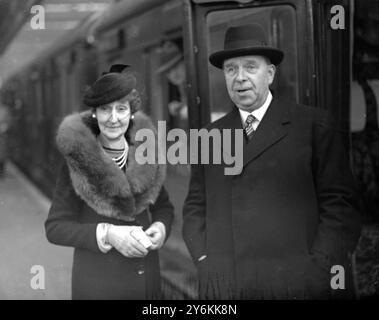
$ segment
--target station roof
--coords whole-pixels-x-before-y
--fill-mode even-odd
[[[1,26],[4,25],[7,29],[7,23],[1,17],[7,17],[8,23],[18,16],[24,17],[17,30],[13,35],[6,43],[4,42],[3,52],[0,51],[0,84],[13,74],[27,65],[38,57],[42,55],[59,39],[68,34],[75,34],[83,21],[93,14],[98,14],[109,8],[111,4],[122,0],[18,0],[0,0],[0,32],[3,30]],[[30,11],[33,5],[38,5],[42,6],[45,14],[45,29],[33,29],[31,21],[36,14]],[[25,4],[28,3],[28,6],[20,7],[21,3]],[[7,6],[8,10],[4,11],[2,6]],[[14,12],[8,16],[4,12]],[[0,50],[2,41],[3,37],[0,37]]]
[[[41,0],[26,0],[22,1],[6,0],[0,0],[0,35],[1,33],[0,42],[0,54],[4,51],[7,46],[12,39],[17,33],[23,25],[29,16],[31,7],[41,2]]]

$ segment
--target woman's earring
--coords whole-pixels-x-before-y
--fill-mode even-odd
[[[94,118],[96,118],[96,114],[94,113],[92,113],[92,118],[96,119]]]
[[[131,115],[131,119],[133,120],[134,119],[134,115]]]

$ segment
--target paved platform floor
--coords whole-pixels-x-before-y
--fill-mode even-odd
[[[31,184],[19,170],[11,164],[7,164],[5,176],[0,179],[0,300],[18,299],[25,300],[67,299],[71,299],[71,270],[73,249],[49,244],[45,236],[44,223],[47,216],[50,202],[35,186]],[[378,297],[379,279],[378,268],[379,254],[378,256],[379,226],[364,227],[357,251],[356,269],[357,275],[357,294],[361,299]],[[172,264],[172,250],[177,250],[180,245],[178,239],[180,220],[176,226],[178,230],[173,229],[173,234],[162,252],[164,275],[175,282],[183,282],[183,274],[179,274],[179,278],[175,277],[178,262]],[[33,267],[39,270],[44,270],[44,283],[39,283],[45,289],[33,289],[32,285],[35,281],[36,274]],[[190,271],[193,266],[188,263],[187,259],[183,259],[180,270],[185,270],[184,275],[188,277],[185,281],[195,282]],[[167,186],[171,191],[173,199],[179,198],[175,193],[177,186]],[[192,285],[186,289],[192,291]],[[39,272],[39,280],[43,276]]]
[[[49,200],[42,195],[12,164],[7,164],[5,176],[0,179],[0,299],[34,299],[38,300],[51,299],[71,299],[71,279],[72,249],[49,244],[45,237],[44,224],[50,204]],[[45,289],[33,289],[31,284],[36,284]]]

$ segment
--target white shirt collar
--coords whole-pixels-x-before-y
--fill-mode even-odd
[[[255,110],[251,112],[246,111],[239,109],[240,114],[242,122],[242,124],[245,124],[247,117],[251,114],[258,120],[258,124],[260,123],[263,118],[273,98],[271,93],[269,90],[266,100],[262,106]]]

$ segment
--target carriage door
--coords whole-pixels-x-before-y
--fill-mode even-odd
[[[284,52],[284,59],[277,69],[275,80],[271,88],[273,95],[282,99],[293,99],[298,102],[310,104],[314,101],[314,81],[311,76],[314,72],[313,45],[313,41],[309,33],[311,20],[307,16],[311,10],[307,10],[307,1],[276,1],[242,4],[237,1],[231,2],[194,0],[191,7],[190,13],[187,18],[187,34],[189,50],[189,61],[193,63],[192,70],[198,70],[192,73],[191,86],[192,90],[191,111],[191,118],[197,118],[197,124],[201,126],[205,124],[216,120],[232,110],[232,105],[226,89],[223,72],[210,64],[208,58],[211,53],[223,49],[225,33],[228,27],[255,23],[261,25],[265,31],[269,45],[277,47]]]
[[[188,101],[186,88],[187,78],[183,49],[183,39],[180,31],[180,38],[174,33],[172,37],[166,36],[155,46],[149,50],[149,67],[151,75],[149,79],[149,95],[154,102],[151,109],[152,120],[163,122],[166,133],[178,129],[189,136]],[[195,269],[181,235],[182,221],[182,209],[188,189],[190,174],[190,164],[186,163],[179,163],[173,164],[167,155],[167,176],[165,185],[175,209],[175,218],[170,237],[160,253],[161,259],[162,275],[166,282],[173,284],[181,289],[186,297],[195,297]],[[176,145],[188,142],[179,140],[173,141],[166,140],[166,151],[174,144]],[[166,298],[174,298],[168,289],[163,285],[163,291]],[[160,131],[164,127],[160,126]]]

